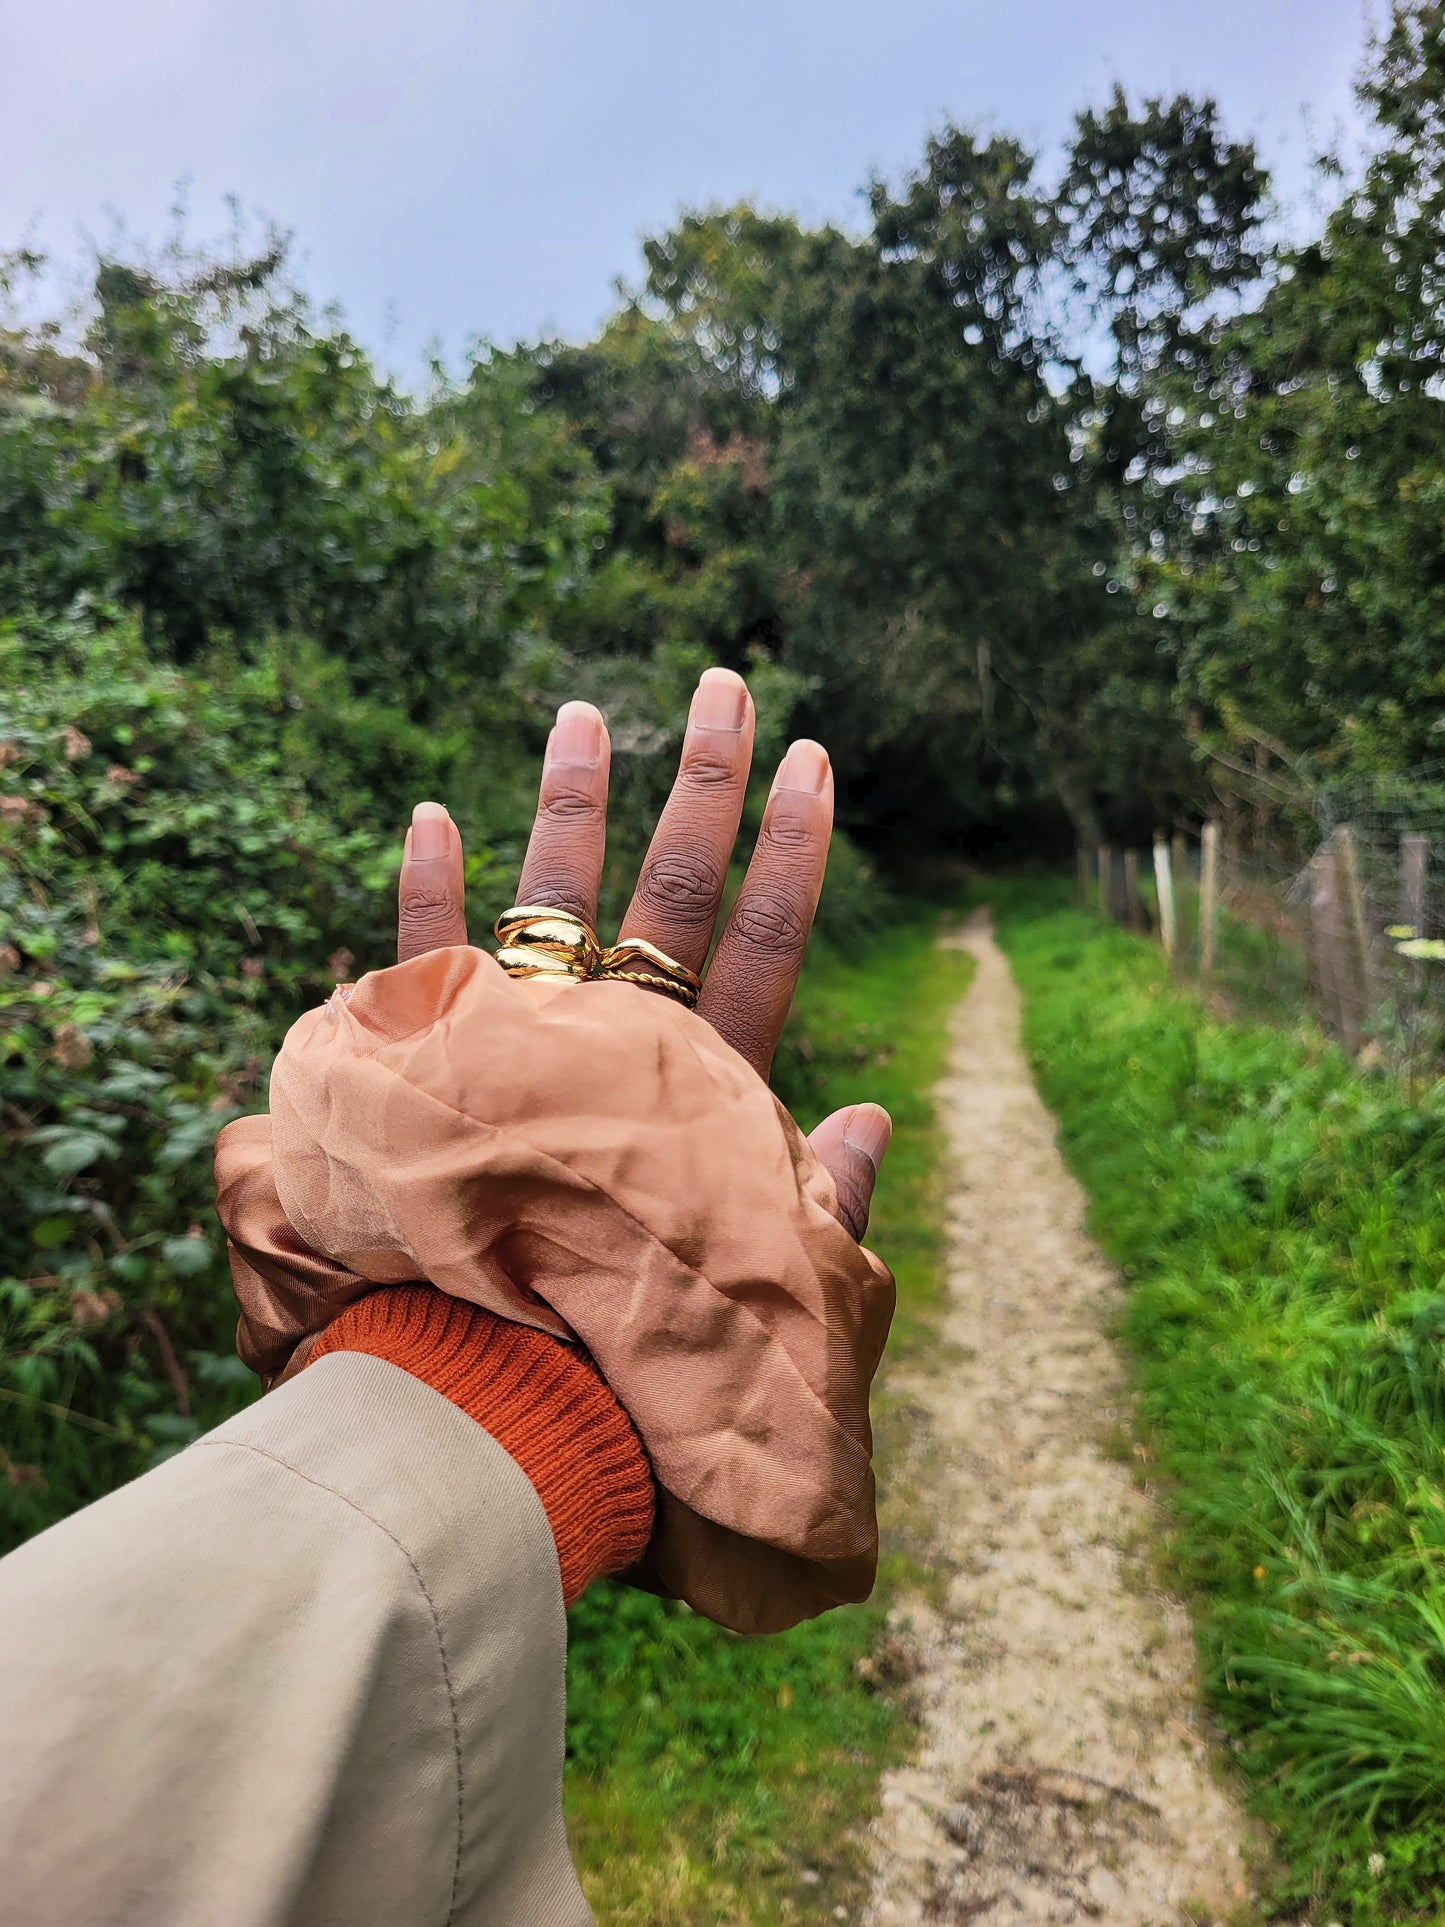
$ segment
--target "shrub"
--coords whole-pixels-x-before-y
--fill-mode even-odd
[[[0,1053],[4,1078],[0,1178],[0,1517],[9,1540],[56,1518],[185,1442],[249,1395],[248,1377],[231,1354],[234,1313],[211,1194],[211,1146],[220,1123],[264,1102],[266,1066],[288,1023],[358,957],[383,959],[394,936],[381,892],[396,859],[391,824],[339,829],[284,746],[288,711],[262,672],[189,676],[151,660],[133,623],[20,619],[0,624]],[[334,738],[332,766],[345,761],[345,738]]]

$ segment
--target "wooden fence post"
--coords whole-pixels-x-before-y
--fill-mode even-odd
[[[1338,1008],[1334,984],[1333,953],[1325,933],[1330,906],[1329,853],[1323,844],[1308,860],[1311,962],[1316,993],[1325,1007],[1331,1028],[1338,1022]]]
[[[1212,981],[1216,955],[1219,869],[1219,825],[1211,820],[1203,825],[1201,875],[1198,915],[1199,919],[1200,953],[1199,972],[1201,987],[1207,989]]]
[[[1407,833],[1400,838],[1400,857],[1402,888],[1401,921],[1419,938],[1428,934],[1425,928],[1430,837],[1424,833]],[[1413,1023],[1419,1023],[1425,983],[1424,965],[1417,960],[1411,964],[1409,976]]]
[[[1173,872],[1169,845],[1161,835],[1155,838],[1153,849],[1154,869],[1158,896],[1160,937],[1166,958],[1172,972],[1177,948],[1177,927]]]
[[[1123,858],[1123,924],[1129,930],[1148,930],[1147,916],[1139,885],[1138,855],[1132,848],[1125,851]]]
[[[1373,957],[1356,845],[1352,827],[1348,824],[1338,827],[1334,840],[1338,852],[1341,874],[1354,944],[1357,979],[1360,1028],[1367,1021],[1372,1000]]]
[[[1176,909],[1176,958],[1181,962],[1192,938],[1186,931],[1186,906],[1190,888],[1187,840],[1183,832],[1175,831],[1171,839],[1171,869]]]
[[[1345,926],[1345,908],[1342,902],[1342,860],[1334,838],[1317,849],[1309,864],[1311,924],[1316,983],[1327,1016],[1349,1051],[1359,1048],[1360,1032],[1352,979],[1350,945]]]
[[[1100,914],[1107,917],[1113,913],[1114,892],[1113,887],[1113,856],[1109,845],[1101,844],[1097,850],[1098,882],[1098,905]]]
[[[1424,833],[1404,833],[1400,840],[1400,853],[1402,882],[1401,919],[1419,938],[1427,935],[1425,928],[1428,862],[1430,838]]]

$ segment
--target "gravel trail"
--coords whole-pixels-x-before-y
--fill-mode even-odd
[[[1212,1771],[1207,1733],[1196,1706],[1193,1648],[1184,1611],[1147,1579],[1147,1552],[1158,1518],[1116,1453],[1128,1434],[1122,1364],[1108,1333],[1120,1286],[1083,1229],[1084,1196],[1064,1165],[1019,1042],[1020,997],[984,912],[949,939],[977,958],[977,973],[955,1016],[949,1070],[939,1092],[959,1177],[950,1204],[950,1300],[936,1369],[896,1385],[924,1408],[931,1434],[929,1488],[940,1544],[956,1568],[942,1615],[919,1604],[907,1611],[918,1656],[926,1727],[917,1763],[888,1775],[872,1837],[871,1927],[914,1927],[915,1923],[1107,1922],[1114,1927],[1220,1922],[1249,1915],[1251,1843],[1248,1825]]]

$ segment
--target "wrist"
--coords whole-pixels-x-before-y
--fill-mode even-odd
[[[422,1283],[381,1288],[347,1308],[319,1337],[308,1362],[334,1351],[361,1351],[393,1362],[438,1391],[483,1426],[527,1474],[546,1512],[558,1553],[564,1600],[569,1605],[592,1579],[631,1565],[645,1549],[653,1527],[655,1498],[651,1472],[632,1422],[593,1366],[573,1348],[546,1333],[509,1321]]]

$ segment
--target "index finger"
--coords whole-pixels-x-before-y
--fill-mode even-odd
[[[459,832],[443,805],[428,801],[417,804],[406,838],[398,890],[398,963],[435,949],[468,942],[464,900],[463,851]]]

